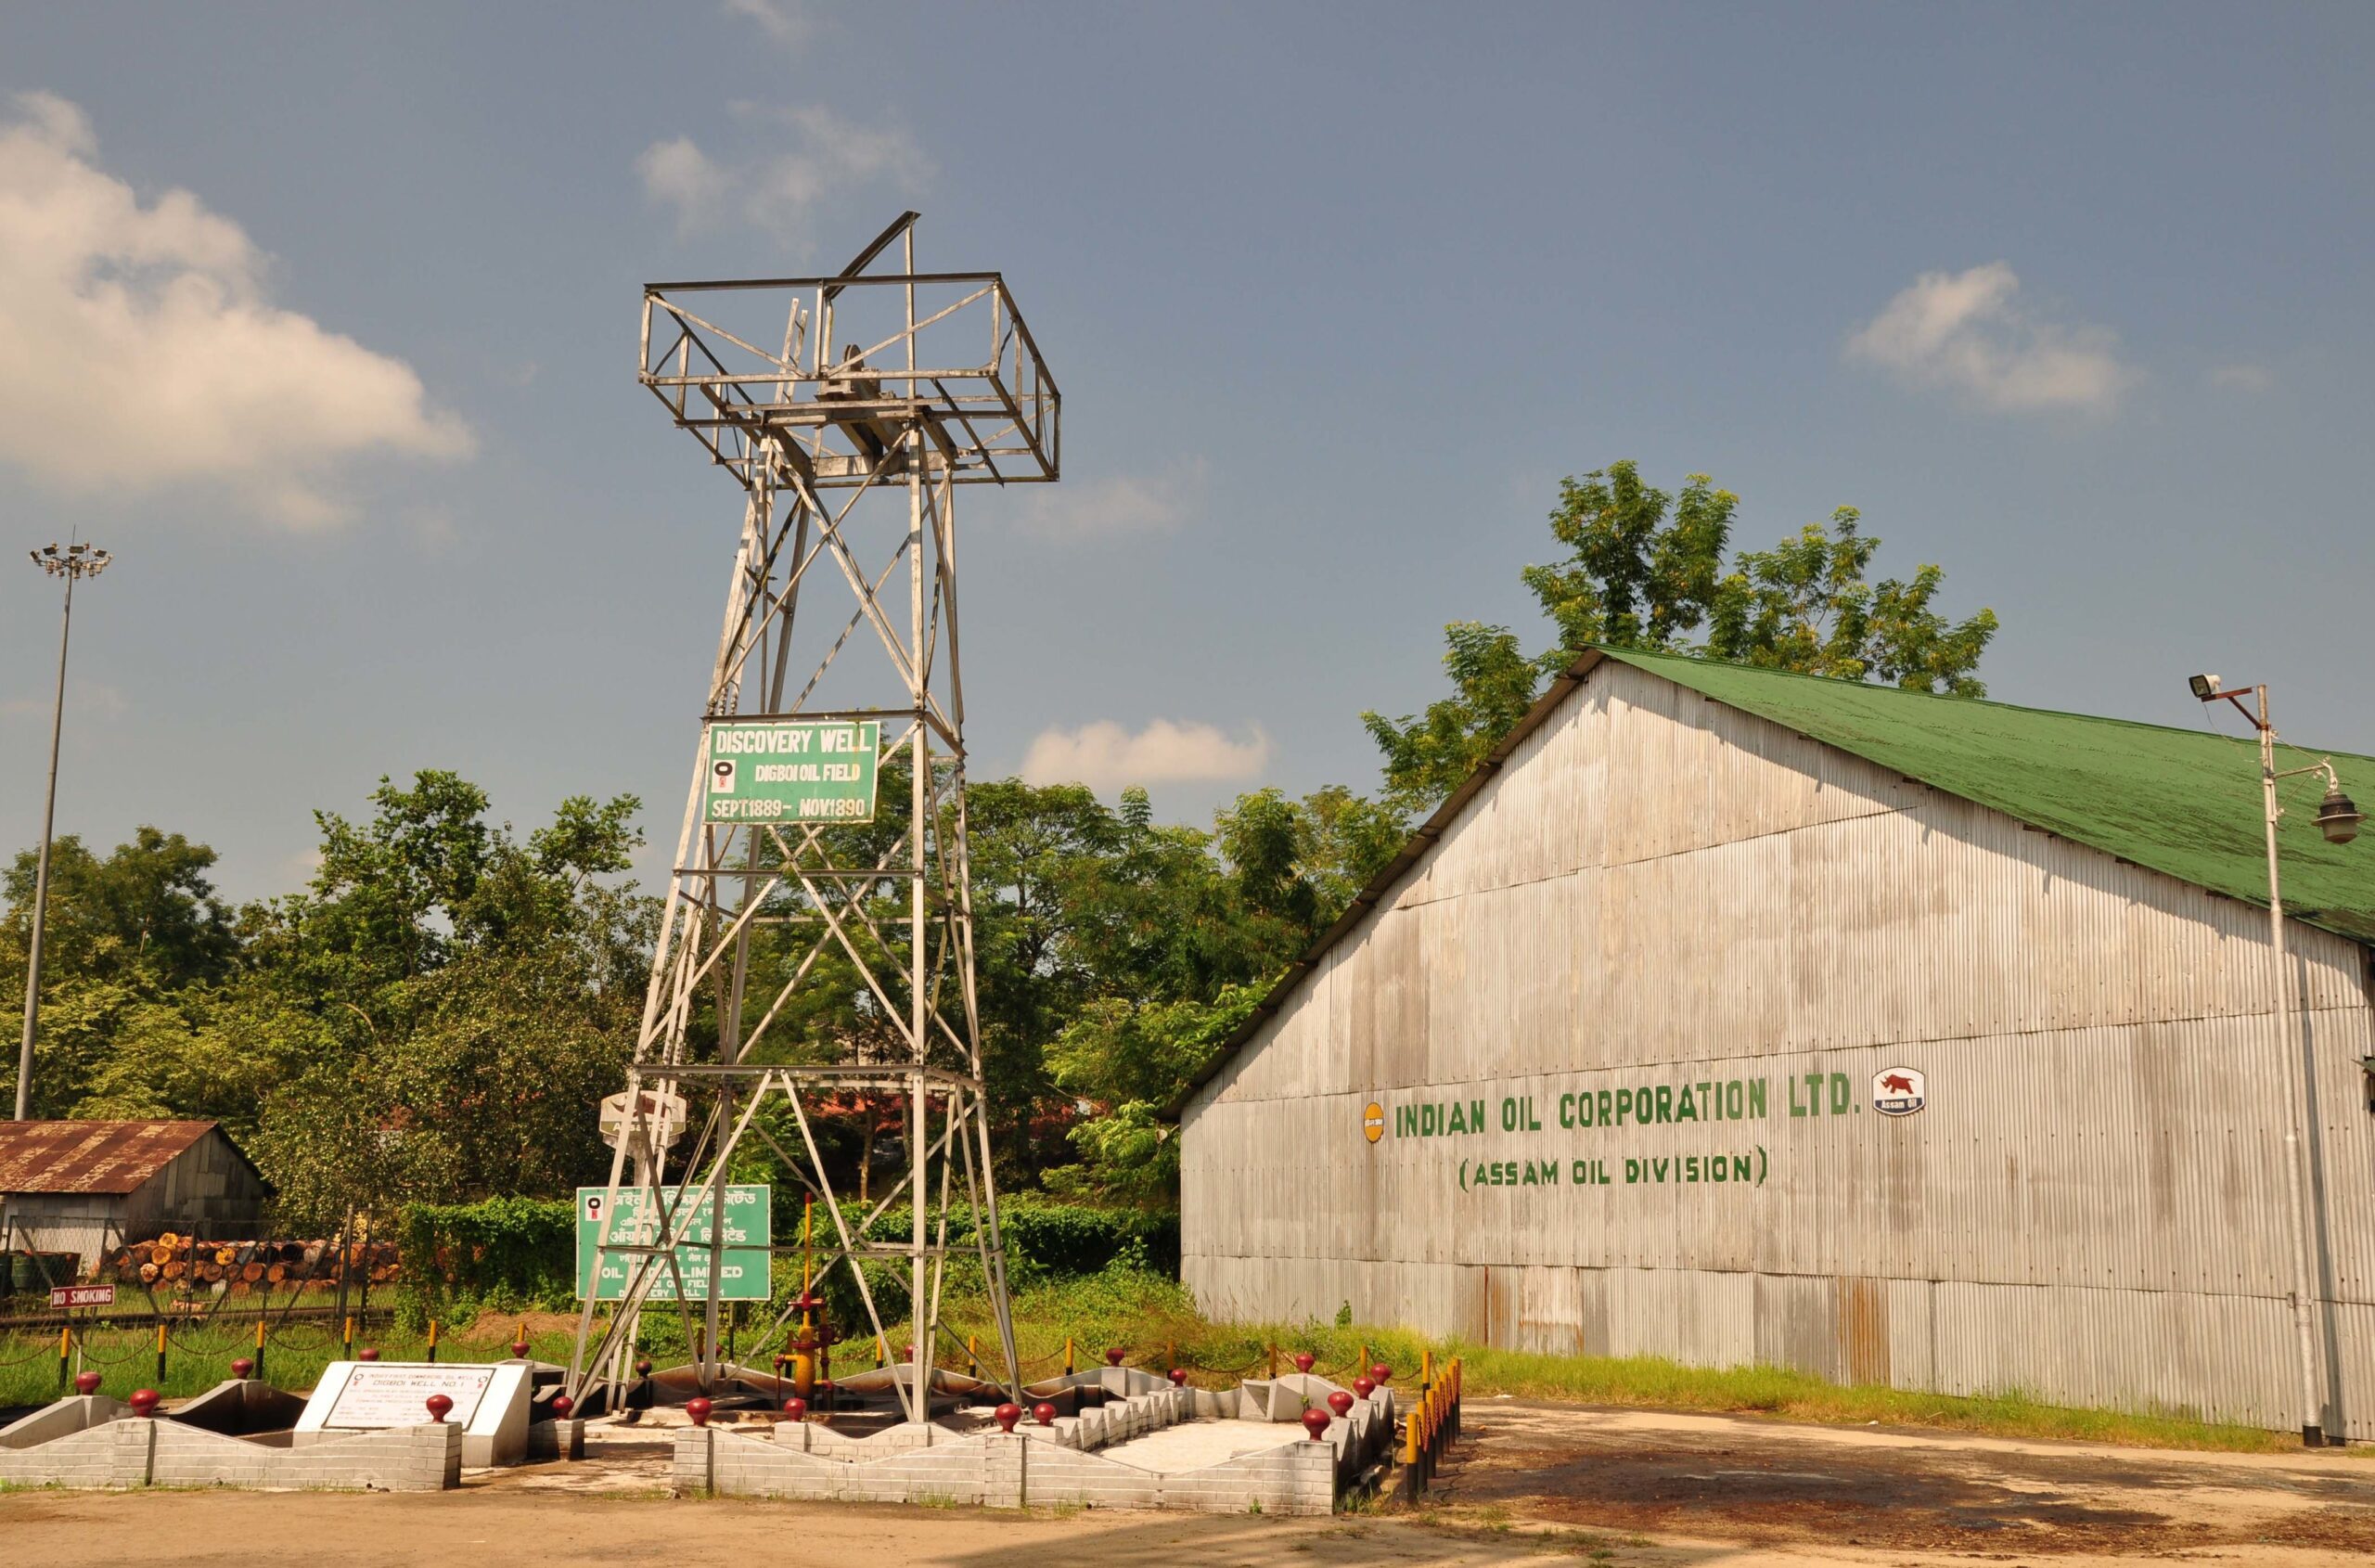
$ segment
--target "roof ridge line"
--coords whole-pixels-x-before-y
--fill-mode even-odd
[[[1708,655],[1591,642],[1585,648],[1629,663],[1637,660],[1671,661],[1790,679],[1813,682],[1868,692],[1971,705],[2150,730],[2189,738],[2202,737],[2248,744],[2244,738],[2229,736],[2214,729],[2199,729],[2154,721],[2008,701],[1989,697],[1958,697],[1951,693],[1920,690],[1860,679],[1774,668]],[[2279,734],[2279,743],[2302,752],[2323,755],[2367,756],[2370,754],[2336,751],[2290,740]]]

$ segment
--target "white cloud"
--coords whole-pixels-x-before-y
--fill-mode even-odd
[[[2272,391],[2276,383],[2274,373],[2265,366],[2253,364],[2235,364],[2214,368],[2207,378],[2214,387],[2253,394],[2262,394]]]
[[[2050,322],[2038,317],[2017,298],[2021,282],[2009,264],[1998,261],[1958,274],[1925,273],[1848,340],[1847,355],[1877,366],[1910,383],[1948,388],[1994,411],[2022,412],[2065,409],[2107,413],[2138,376],[2118,358],[2112,335],[2099,328]]]
[[[326,482],[340,459],[375,451],[448,459],[469,454],[473,440],[458,418],[431,407],[412,367],[270,302],[264,287],[270,262],[236,222],[209,211],[192,192],[170,189],[145,205],[130,186],[98,167],[92,126],[75,105],[46,92],[18,96],[14,120],[0,121],[0,456],[62,491],[141,490],[195,482],[224,487],[287,525],[317,527],[345,515]]]
[[[1023,531],[1047,538],[1072,541],[1111,536],[1153,534],[1171,532],[1202,505],[1209,471],[1207,459],[1196,456],[1173,463],[1158,474],[1147,478],[1117,477],[1034,487],[1018,523]]]
[[[688,137],[679,136],[653,144],[638,156],[635,165],[647,199],[674,208],[680,230],[689,230],[712,222],[730,189],[725,173]]]
[[[652,144],[636,160],[635,169],[648,199],[674,209],[680,233],[706,228],[731,215],[805,249],[804,224],[815,203],[839,192],[879,186],[905,194],[919,190],[934,174],[931,161],[902,127],[860,125],[820,105],[779,109],[738,102],[728,107],[733,118],[765,139],[789,138],[789,146],[723,161],[683,135]]]
[[[1110,721],[1097,721],[1072,730],[1050,728],[1038,735],[1030,745],[1021,772],[1029,784],[1078,782],[1098,790],[1170,782],[1242,779],[1259,775],[1271,757],[1271,740],[1256,726],[1246,740],[1234,740],[1217,727],[1207,724],[1155,720],[1135,734]]]
[[[802,42],[814,30],[816,19],[807,7],[794,0],[726,0],[724,8],[726,14],[751,21],[773,42],[789,47]]]

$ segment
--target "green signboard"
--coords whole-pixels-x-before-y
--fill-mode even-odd
[[[875,818],[880,726],[877,720],[799,720],[762,721],[715,720],[708,723],[705,751],[705,821],[722,824],[855,825],[872,822]]]
[[[765,1185],[730,1185],[725,1187],[721,1300],[764,1300],[770,1288],[771,1188]],[[583,1300],[593,1279],[596,1300],[621,1300],[639,1255],[615,1253],[600,1256],[598,1280],[596,1269],[607,1188],[584,1186],[577,1189],[576,1295]],[[700,1192],[671,1188],[661,1202],[688,1204],[677,1216],[676,1261],[688,1299],[707,1299],[714,1192],[692,1207]],[[648,1245],[656,1239],[659,1216],[649,1189],[621,1188],[608,1239],[614,1245]],[[675,1278],[662,1265],[647,1299],[657,1302],[676,1300]]]

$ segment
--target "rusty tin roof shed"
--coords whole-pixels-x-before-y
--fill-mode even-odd
[[[215,1121],[0,1121],[0,1194],[131,1194],[219,1126]]]

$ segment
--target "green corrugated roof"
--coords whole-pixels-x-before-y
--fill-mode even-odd
[[[2266,907],[2266,874],[2256,748],[2247,738],[1925,694],[1891,688],[1626,649],[1603,649],[1604,654],[1942,790],[2141,866]],[[2280,782],[2283,893],[2290,915],[2364,943],[2375,943],[2375,830],[2350,845],[2330,845],[2311,824],[2324,788],[2322,775],[2307,775]],[[2375,758],[2335,752],[2343,790],[2366,806],[2375,795]],[[2328,754],[2287,746],[2279,747],[2279,769],[2298,766]],[[2230,731],[2241,723],[2222,706]]]

